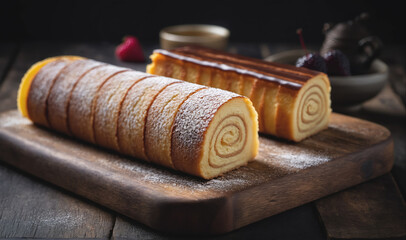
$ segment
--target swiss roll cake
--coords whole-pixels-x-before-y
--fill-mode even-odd
[[[246,164],[258,154],[258,123],[257,114],[250,100],[246,97],[235,93],[162,76],[158,76],[75,56],[62,56],[46,59],[35,64],[27,71],[21,82],[17,99],[19,111],[35,124],[45,127],[104,148],[108,148],[129,156],[207,179],[213,178]]]
[[[217,50],[194,46],[187,46],[170,50],[156,49],[150,57],[153,62],[146,67],[148,73],[184,80],[189,82],[230,91],[250,98],[258,114],[259,126],[259,132],[298,142],[327,128],[331,112],[330,101],[330,83],[326,74],[308,69],[287,65],[267,62],[262,60],[246,57]]]

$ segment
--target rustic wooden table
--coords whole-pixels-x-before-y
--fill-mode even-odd
[[[382,58],[390,65],[391,73],[389,82],[379,95],[364,104],[360,110],[355,112],[344,112],[346,114],[378,123],[388,128],[392,133],[395,146],[395,163],[391,173],[324,198],[268,218],[224,235],[216,236],[192,236],[199,239],[331,239],[406,239],[406,211],[404,199],[406,192],[406,112],[401,100],[395,92],[404,92],[405,63],[404,46],[386,47]],[[80,239],[84,238],[99,239],[164,239],[191,238],[191,236],[176,236],[158,232],[90,201],[27,174],[0,161],[0,238],[32,238],[53,239],[57,238]],[[20,79],[31,64],[46,57],[65,54],[82,56],[143,71],[148,61],[140,64],[119,62],[114,56],[114,43],[67,43],[31,42],[22,44],[8,43],[0,43],[0,112],[16,108],[16,94]],[[229,47],[229,51],[252,57],[263,58],[269,55],[293,47],[288,45],[233,43]],[[155,49],[158,44],[144,45],[146,57]]]

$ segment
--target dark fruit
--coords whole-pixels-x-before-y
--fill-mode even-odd
[[[298,67],[303,67],[314,70],[322,72],[327,73],[327,68],[325,60],[322,56],[316,53],[309,53],[311,54],[306,54],[306,55],[302,57],[297,60],[296,65]]]
[[[340,22],[336,24],[330,23],[326,23],[323,30],[325,37],[322,46],[320,50],[320,54],[323,55],[332,50],[341,50],[346,56],[350,62],[351,72],[352,75],[365,74],[370,70],[372,62],[379,56],[380,56],[383,45],[381,39],[376,36],[373,36],[369,30],[369,26],[372,22],[368,13],[363,13],[352,20]]]
[[[351,75],[349,59],[339,50],[332,50],[327,52],[326,52],[323,57],[324,57],[327,67],[328,71],[326,72],[330,75],[337,76],[347,76]]]

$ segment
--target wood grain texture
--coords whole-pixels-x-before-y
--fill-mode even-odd
[[[316,201],[316,205],[327,231],[327,236],[331,239],[352,239],[389,238],[406,237],[406,205],[400,194],[392,177],[389,173],[376,179],[356,186],[349,189]]]
[[[35,42],[25,42],[16,53],[18,53],[9,70],[4,73],[3,83],[0,87],[0,112],[16,108],[16,92],[22,76],[31,64],[47,57],[66,54],[76,54],[112,64],[131,68],[141,71],[145,71],[145,63],[138,64],[121,62],[114,58],[114,44],[108,43],[77,43]],[[312,211],[313,204],[306,204],[255,223],[227,234],[221,235],[213,239],[253,239],[257,238],[262,239],[325,239],[325,236],[319,236],[324,227],[317,224],[318,219],[313,218],[317,211]],[[395,166],[391,171],[404,196],[406,192],[405,155],[405,117],[394,117],[379,113],[374,110],[372,106],[364,109],[359,113],[346,113],[354,116],[381,124],[389,128],[394,139],[395,145]],[[146,226],[129,219],[122,225],[121,217],[117,217],[114,227],[113,239],[126,238],[134,238],[141,236],[145,239],[160,239],[157,232],[149,228],[145,231]],[[268,57],[269,53],[262,55],[258,54],[258,50],[255,44],[246,44],[230,43],[229,51],[258,58]],[[26,219],[36,219],[40,218],[41,211],[29,211],[23,219],[17,215],[11,216],[6,224],[0,224],[0,232],[6,232],[2,229],[9,229],[11,221],[15,225],[28,226],[23,224]],[[2,178],[0,191],[7,188],[14,188],[17,195],[26,188],[20,181],[11,181],[16,177]],[[383,52],[385,61],[398,57],[404,60],[404,55],[400,54],[399,48],[387,45],[385,50],[394,49],[390,54],[388,50]],[[292,49],[292,44],[272,44],[265,44],[271,54]],[[1,209],[11,208],[19,209],[24,205],[24,201],[9,201],[10,205],[0,204]],[[392,108],[392,98],[384,98],[378,97],[374,100],[384,104],[386,109]],[[34,194],[43,195],[42,189],[44,184],[33,184],[29,186]],[[149,55],[153,49],[159,48],[159,44],[143,45],[145,56]],[[62,235],[62,231],[67,229],[54,230],[54,237],[50,233],[47,238],[55,239]],[[69,193],[57,200],[66,203],[65,198],[71,198]],[[161,239],[173,239],[173,237],[160,233]],[[52,201],[52,199],[36,197],[36,201]],[[50,215],[54,215],[57,209],[49,209]],[[33,208],[38,205],[35,201],[29,205]],[[30,232],[25,229],[19,229],[15,232]],[[11,170],[10,175],[19,175],[15,171]],[[135,232],[143,232],[138,236]],[[0,55],[7,52],[0,51]],[[32,177],[29,181],[36,181]],[[53,188],[49,184],[47,188]],[[87,224],[92,225],[92,221]],[[23,236],[19,234],[13,236]],[[30,234],[25,236],[30,238]],[[4,48],[8,49],[9,45]],[[47,221],[43,218],[43,222]]]
[[[282,141],[265,136],[261,137],[260,152],[255,161],[221,177],[207,181],[138,161],[103,150],[34,126],[15,111],[2,113],[0,124],[1,158],[16,167],[125,215],[153,228],[166,232],[189,233],[224,233],[241,227],[349,187],[386,173],[391,169],[393,162],[393,143],[389,131],[383,127],[373,123],[337,114],[333,114],[328,130],[297,144]]]
[[[69,193],[37,179],[28,177],[24,174],[18,173],[8,166],[1,163],[0,168],[0,217],[0,238],[45,238],[49,239],[66,238],[87,238],[108,239],[113,228],[115,215],[101,206]],[[117,60],[114,55],[115,44],[105,43],[95,43],[91,44],[83,43],[27,42],[19,46],[15,44],[0,44],[0,72],[3,79],[0,80],[0,112],[16,108],[17,90],[23,75],[32,64],[51,56],[66,55],[79,55],[109,63],[144,71],[145,63],[127,63]],[[67,225],[58,224],[52,220],[65,218]],[[152,51],[153,46],[147,46],[144,50]],[[21,194],[30,198],[20,198]],[[14,159],[13,154],[9,159]]]
[[[0,163],[0,186],[2,190],[0,197],[0,226],[7,226],[5,227],[0,227],[0,238],[90,238],[108,238],[113,225],[114,216],[108,211],[103,210],[86,200],[73,196],[62,189],[56,188],[35,178],[30,177],[20,172],[16,172]]]
[[[213,235],[183,236],[179,234],[171,234],[169,235],[164,232],[157,231],[148,227],[125,216],[117,216],[114,229],[112,233],[112,238],[116,240],[133,239],[151,239],[158,240],[181,239],[212,240],[233,240],[238,239],[242,240],[247,239],[262,240],[272,239],[285,240],[300,239],[325,240],[326,238],[322,230],[322,226],[319,221],[317,212],[313,208],[313,204],[306,204],[301,206],[251,224],[243,228],[238,229],[228,233],[214,236]],[[312,231],[308,230],[310,229],[315,229]]]

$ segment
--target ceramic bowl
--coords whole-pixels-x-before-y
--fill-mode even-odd
[[[228,42],[229,34],[230,36],[229,30],[223,27],[214,25],[194,24],[190,24],[186,25],[180,25],[170,26],[165,28],[160,31],[160,42],[161,48],[168,50],[179,47],[189,45],[198,45],[216,49],[221,50],[225,50],[227,46]]]
[[[376,59],[372,64],[369,73],[360,75],[344,76],[333,76],[329,75],[330,83],[332,88],[331,93],[332,105],[338,107],[347,107],[356,106],[374,97],[382,90],[386,83],[388,78],[388,66],[383,61]],[[293,65],[295,65],[297,59],[305,54],[303,50],[289,50],[269,56],[265,60],[267,61],[283,63]]]

